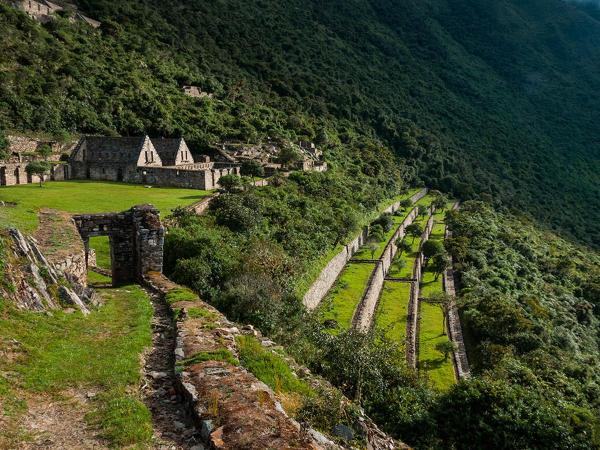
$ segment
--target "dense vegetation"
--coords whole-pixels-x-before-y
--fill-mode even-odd
[[[598,246],[600,220],[586,220],[586,214],[597,219],[600,204],[595,116],[600,112],[595,64],[600,46],[600,24],[587,9],[559,0],[496,1],[492,0],[462,0],[394,1],[268,2],[229,0],[218,2],[140,0],[79,0],[81,8],[104,23],[99,31],[62,20],[41,27],[10,7],[0,6],[0,23],[4,35],[0,45],[0,128],[34,131],[182,135],[203,146],[227,137],[253,141],[267,136],[312,139],[320,143],[339,138],[344,142],[357,133],[382,143],[407,160],[408,174],[466,199],[476,195],[529,210],[548,225]],[[196,84],[216,95],[216,100],[193,100],[182,95],[179,88],[184,83]]]

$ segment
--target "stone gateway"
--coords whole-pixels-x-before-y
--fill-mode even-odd
[[[133,282],[142,282],[145,275],[150,272],[162,272],[163,262],[164,228],[161,223],[158,210],[151,205],[139,205],[121,213],[112,213],[75,215],[73,219],[84,242],[86,254],[89,254],[89,238],[97,236],[109,236],[111,252],[112,281],[114,286],[117,286]]]

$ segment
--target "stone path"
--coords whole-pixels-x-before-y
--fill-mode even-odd
[[[144,357],[143,378],[141,390],[142,401],[147,405],[152,414],[155,438],[154,448],[174,450],[187,449],[199,450],[204,448],[201,444],[200,434],[191,419],[187,416],[184,404],[176,392],[175,385],[174,361],[175,335],[170,314],[168,307],[159,296],[149,292],[154,310],[154,316],[152,324],[153,332],[153,347]]]

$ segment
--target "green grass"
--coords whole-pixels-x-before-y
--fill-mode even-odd
[[[111,269],[111,265],[110,244],[108,236],[98,236],[96,237],[91,237],[89,241],[89,247],[95,250],[96,256],[96,265],[101,268],[107,269]]]
[[[171,289],[166,295],[165,299],[168,304],[172,305],[178,302],[185,301],[192,301],[190,302],[196,301],[199,299],[197,294],[187,288],[180,287],[180,288]]]
[[[177,362],[177,369],[180,370],[185,367],[193,365],[201,362],[208,361],[222,361],[227,362],[232,365],[239,365],[239,361],[235,357],[231,351],[225,348],[220,348],[220,349],[208,352],[201,352],[197,353],[190,357]]]
[[[404,344],[406,333],[406,324],[410,294],[410,283],[389,282],[384,283],[375,320],[375,326],[379,329],[385,331],[387,337],[392,341]]]
[[[140,353],[151,344],[151,327],[152,307],[146,294],[137,286],[128,286],[117,289],[100,289],[99,293],[106,299],[106,304],[86,317],[79,313],[67,314],[61,311],[53,311],[51,316],[5,308],[0,318],[0,336],[18,341],[20,350],[18,360],[0,360],[0,373],[11,373],[11,389],[6,392],[0,388],[0,399],[5,399],[19,390],[57,395],[69,388],[83,389],[92,388],[100,390],[88,418],[90,423],[98,427],[101,434],[117,446],[139,445],[148,443],[152,435],[150,412],[134,395],[140,380]]]
[[[345,268],[334,286],[322,304],[320,313],[322,320],[336,320],[340,328],[346,329],[350,328],[354,312],[367,286],[367,283],[375,265],[367,263],[349,263]]]
[[[38,225],[37,211],[42,208],[50,208],[73,213],[93,213],[117,211],[125,210],[136,204],[151,203],[160,210],[163,216],[169,214],[171,210],[177,206],[183,206],[191,204],[209,195],[209,191],[173,188],[163,188],[157,187],[147,188],[143,186],[112,182],[78,181],[67,181],[63,182],[48,182],[41,188],[35,184],[6,187],[0,188],[0,200],[18,203],[16,207],[6,208],[0,208],[0,223],[18,228],[25,232],[34,232]]]
[[[254,336],[241,336],[236,337],[241,365],[248,370],[277,393],[293,393],[305,396],[313,395],[313,391],[307,383],[297,378],[288,364],[282,357],[269,350],[264,348],[261,344]]]
[[[420,305],[419,354],[419,367],[422,372],[426,373],[429,379],[435,387],[441,390],[448,390],[455,381],[453,362],[451,357],[445,360],[442,354],[435,348],[436,344],[447,341],[448,337],[442,333],[443,319],[443,313],[439,306],[422,301]],[[419,297],[427,298],[443,291],[443,279],[441,275],[436,279],[436,274],[428,269],[423,269]],[[445,224],[444,220],[447,209],[434,213],[434,225],[429,239],[444,240]],[[453,204],[449,201],[448,205]]]
[[[424,372],[435,387],[441,390],[448,390],[455,382],[454,370],[452,358],[450,355],[446,361],[443,356],[435,347],[437,343],[447,341],[448,337],[442,333],[442,329],[443,317],[441,308],[436,305],[432,305],[425,302],[420,302],[420,317],[421,315],[419,334],[419,369]]]
[[[112,281],[111,277],[108,277],[90,270],[89,270],[87,275],[88,283],[88,284],[92,286],[100,284],[101,285],[106,284],[110,284]]]

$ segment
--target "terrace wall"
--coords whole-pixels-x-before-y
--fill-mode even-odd
[[[468,378],[471,374],[463,336],[459,313],[455,300],[456,296],[455,282],[452,257],[449,256],[450,263],[448,268],[443,274],[443,279],[444,291],[453,299],[448,314],[448,326],[449,336],[452,342],[456,343],[456,349],[453,353],[455,372],[458,379]],[[446,239],[450,238],[453,234],[447,226],[444,234]],[[458,209],[458,203],[456,203],[453,209]]]
[[[415,281],[411,282],[410,296],[409,300],[407,320],[406,343],[406,354],[408,365],[411,367],[416,368],[418,357],[418,345],[417,341],[418,333],[419,301],[420,285],[422,277],[422,269],[424,262],[424,256],[421,250],[424,243],[428,240],[434,225],[433,214],[433,209],[421,238],[419,246],[419,252],[416,258],[413,270],[413,278]]]
[[[363,230],[360,235],[353,240],[325,266],[318,277],[310,287],[304,296],[303,303],[307,309],[312,310],[318,306],[336,281],[346,264],[364,243],[366,238],[365,230]],[[427,194],[429,189],[425,188],[412,196],[410,199],[414,204]],[[397,202],[384,210],[384,213],[392,213],[399,209],[401,202]],[[374,270],[375,275],[379,263]],[[372,278],[376,277],[373,274]]]

